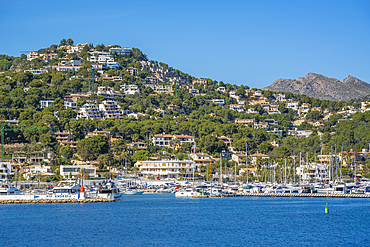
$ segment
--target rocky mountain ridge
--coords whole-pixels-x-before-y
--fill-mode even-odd
[[[338,79],[326,77],[320,74],[312,73],[307,73],[304,77],[300,77],[296,79],[279,79],[274,82],[269,86],[262,89],[267,90],[279,92],[290,92],[296,94],[304,94],[308,96],[313,97],[324,100],[341,101],[350,101],[348,100],[364,97],[370,94],[370,84],[369,84],[350,75],[349,75],[344,79],[340,82]]]

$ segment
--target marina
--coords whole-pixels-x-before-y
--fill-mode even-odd
[[[329,244],[329,246],[367,246],[367,230],[370,225],[368,221],[370,214],[368,209],[370,201],[358,198],[348,199],[340,198],[306,197],[228,197],[219,199],[205,198],[176,198],[172,193],[154,193],[156,194],[130,195],[125,195],[122,200],[111,203],[73,203],[0,205],[0,211],[2,215],[3,229],[0,233],[0,237],[4,246],[24,245],[29,246],[49,246],[56,243],[60,246],[92,246],[109,246],[195,246],[276,246],[277,244],[285,246],[321,246]],[[328,202],[329,214],[325,214],[326,203]],[[111,228],[120,229],[119,234]],[[61,232],[60,225],[67,229]],[[363,237],[353,238],[356,234]],[[350,227],[357,224],[362,227]],[[109,225],[113,227],[101,227]]]

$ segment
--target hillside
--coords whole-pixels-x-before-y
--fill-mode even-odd
[[[308,73],[306,76],[295,79],[279,79],[269,86],[263,89],[278,92],[290,92],[296,94],[304,94],[308,96],[324,100],[341,101],[350,101],[348,100],[364,97],[370,93],[370,84],[369,84],[349,75],[342,81],[340,81],[334,78],[329,78],[319,74],[312,73]]]

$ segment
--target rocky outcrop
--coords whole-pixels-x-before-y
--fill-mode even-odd
[[[354,77],[349,75],[342,82],[334,78],[329,78],[319,74],[312,73],[308,73],[306,76],[295,79],[279,79],[269,86],[262,89],[278,92],[290,92],[296,94],[304,94],[308,96],[317,98],[322,99],[336,101],[350,101],[348,100],[364,97],[370,94],[370,84],[369,84]]]

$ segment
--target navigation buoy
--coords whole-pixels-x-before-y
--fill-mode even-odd
[[[329,212],[328,205],[327,207],[328,204],[326,202],[325,213],[326,214],[330,213]]]

